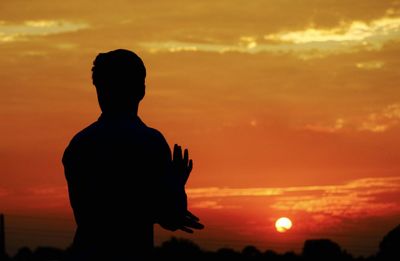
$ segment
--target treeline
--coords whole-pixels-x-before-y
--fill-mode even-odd
[[[293,252],[289,252],[280,254],[270,250],[262,251],[253,246],[247,246],[240,251],[228,248],[222,248],[216,251],[206,251],[201,249],[198,245],[191,241],[186,239],[172,238],[164,243],[160,246],[155,248],[153,260],[171,260],[200,261],[222,261],[226,260],[233,261],[309,261],[351,261],[355,260],[360,261],[384,261],[388,260],[393,261],[400,261],[400,225],[385,235],[380,244],[378,252],[374,255],[367,257],[354,257],[343,249],[336,243],[328,239],[306,240],[303,247],[302,253],[298,254]],[[69,249],[65,250],[49,247],[39,247],[33,251],[26,247],[19,249],[16,255],[9,257],[4,257],[0,259],[10,261],[60,261],[67,260]]]
[[[380,242],[379,249],[377,253],[368,257],[355,257],[344,250],[336,243],[328,239],[322,239],[306,240],[302,249],[302,253],[298,254],[293,252],[289,252],[281,254],[271,250],[262,251],[253,246],[246,246],[240,251],[228,248],[222,248],[214,252],[204,251],[197,245],[190,240],[173,238],[165,242],[159,247],[155,248],[155,256],[154,260],[179,260],[202,261],[222,261],[226,260],[233,261],[322,261],[384,261],[400,261],[400,225],[388,233]]]

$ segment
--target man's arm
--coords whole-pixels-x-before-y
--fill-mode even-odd
[[[73,210],[75,220],[78,226],[85,222],[85,208],[83,207],[85,199],[83,194],[82,196],[83,186],[83,180],[80,180],[82,177],[81,173],[82,171],[77,158],[79,158],[77,155],[78,151],[75,147],[72,141],[65,151],[63,156],[62,161],[64,168],[64,172],[68,187],[68,189],[70,204]]]

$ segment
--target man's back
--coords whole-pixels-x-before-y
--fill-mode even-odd
[[[131,251],[134,256],[142,256],[149,252],[153,246],[153,224],[156,218],[156,209],[162,196],[161,187],[171,168],[171,155],[168,145],[162,135],[157,131],[148,127],[136,116],[107,116],[103,114],[96,122],[76,135],[64,153],[63,161],[68,184],[71,203],[77,224],[77,230],[74,242],[74,247],[87,254],[91,251],[98,253],[107,253],[114,255]]]

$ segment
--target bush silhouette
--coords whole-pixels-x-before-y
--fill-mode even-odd
[[[381,260],[400,260],[400,225],[397,226],[397,227],[392,230],[385,236],[384,237],[380,243],[379,247],[378,258]]]
[[[254,246],[248,245],[250,246],[246,246],[242,251],[242,254],[245,259],[250,260],[260,260],[261,258],[261,251],[259,250]]]
[[[379,252],[374,256],[354,258],[340,247],[337,243],[329,239],[318,239],[306,240],[304,244],[302,254],[300,255],[293,252],[287,252],[283,254],[277,253],[275,251],[269,250],[263,252],[254,246],[250,245],[244,247],[242,251],[237,251],[231,248],[221,248],[216,251],[204,251],[195,243],[191,240],[173,237],[154,250],[154,258],[148,260],[172,260],[177,261],[181,260],[188,261],[222,261],[226,260],[233,261],[253,261],[257,260],[268,261],[312,261],[316,260],[321,261],[349,261],[353,260],[362,261],[400,261],[400,225],[388,233],[381,241],[379,247]],[[56,260],[63,261],[68,255],[69,251],[68,247],[65,251],[56,248],[48,247],[39,247],[33,253],[28,247],[22,247],[13,258],[5,260],[28,261],[45,261]]]
[[[191,241],[186,239],[180,239],[173,237],[171,239],[167,241],[162,244],[160,250],[159,248],[158,254],[162,256],[163,258],[182,259],[198,260],[198,258],[202,256],[203,252],[198,245]]]
[[[18,261],[31,261],[33,258],[33,254],[31,250],[27,247],[24,247],[20,248],[13,258],[13,260]]]
[[[328,239],[314,239],[312,240],[306,240],[303,250],[303,257],[307,259],[308,260],[340,260],[340,259],[342,255],[342,251],[339,245],[336,243]]]

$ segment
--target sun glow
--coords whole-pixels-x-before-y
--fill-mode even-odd
[[[281,233],[283,233],[291,229],[292,227],[292,222],[289,218],[285,217],[280,217],[275,223],[276,230]]]

